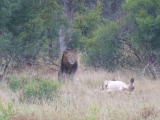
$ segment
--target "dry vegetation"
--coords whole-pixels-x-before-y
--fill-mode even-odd
[[[127,71],[120,71],[113,73],[109,73],[103,70],[95,71],[91,70],[81,71],[79,70],[76,75],[77,79],[76,80],[64,83],[60,89],[59,95],[55,100],[50,102],[44,101],[40,104],[34,104],[20,103],[16,98],[18,95],[10,91],[5,82],[0,83],[0,98],[2,103],[5,108],[8,103],[12,103],[14,111],[15,111],[14,115],[9,119],[14,120],[160,120],[160,94],[159,96],[160,89],[159,84],[160,86],[160,79],[152,80],[141,75]],[[100,87],[105,79],[114,79],[123,81],[128,83],[131,77],[135,77],[135,89],[132,94],[120,93],[116,93],[110,94],[103,92],[95,92],[95,89]],[[24,72],[20,74],[17,74],[17,76],[25,76],[32,77],[38,74],[32,70],[27,70],[27,73],[24,69]],[[38,77],[49,77],[56,81],[57,79],[57,73],[53,74],[55,72],[51,72],[48,74],[44,74]]]

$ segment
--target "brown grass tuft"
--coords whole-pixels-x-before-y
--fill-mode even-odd
[[[158,117],[160,113],[159,109],[158,111],[154,106],[152,107],[144,107],[141,112],[142,113],[140,113],[143,119],[146,120],[150,118],[152,118],[153,119]]]
[[[28,114],[23,115],[25,114],[19,114],[14,116],[9,120],[39,120],[39,118],[34,114],[36,113],[32,113],[28,115]]]

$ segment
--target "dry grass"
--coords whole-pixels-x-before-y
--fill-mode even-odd
[[[160,86],[160,78],[154,81],[144,77],[135,73],[128,72],[124,71],[120,71],[113,73],[109,73],[103,70],[95,71],[89,70],[87,71],[78,71],[77,75],[77,79],[74,81],[67,82],[63,84],[60,90],[60,96],[55,99],[54,101],[50,102],[43,102],[43,104],[29,104],[14,102],[12,102],[13,106],[17,109],[17,113],[10,120],[160,120],[160,94],[159,96],[160,89],[159,84]],[[128,83],[131,77],[135,77],[135,88],[134,92],[130,95],[125,93],[116,93],[110,94],[103,92],[95,92],[95,89],[100,87],[105,79],[114,79],[123,81]],[[6,83],[2,83],[0,86],[2,88],[0,94],[0,99],[5,103],[11,102],[12,100],[16,95],[10,92],[9,88],[6,85]],[[52,80],[57,80],[57,73],[55,74],[50,73],[41,77],[50,77],[54,79]],[[35,73],[28,71],[21,74],[22,75],[27,76],[31,77],[31,73]],[[4,96],[5,93],[5,98]]]

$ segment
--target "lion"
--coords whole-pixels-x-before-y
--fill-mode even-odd
[[[62,79],[63,74],[65,74],[71,76],[72,75],[73,77],[76,72],[78,68],[77,56],[76,55],[74,51],[70,49],[66,49],[63,53],[61,61],[61,65],[60,69],[58,73],[58,79],[60,82],[63,78]]]

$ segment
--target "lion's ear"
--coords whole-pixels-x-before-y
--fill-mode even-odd
[[[64,54],[68,53],[67,52],[66,49],[63,53]]]

